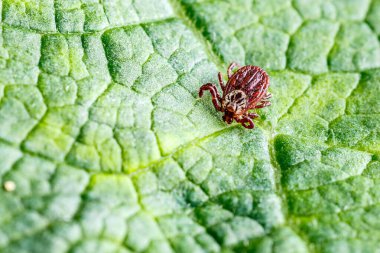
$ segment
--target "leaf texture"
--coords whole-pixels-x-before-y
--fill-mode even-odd
[[[0,4],[0,176],[2,184],[10,180],[16,184],[15,191],[0,190],[0,252],[28,253],[199,252],[375,252],[380,250],[380,24],[380,0],[226,0],[222,1],[206,0],[2,0]],[[217,72],[221,71],[226,79],[226,68],[231,61],[260,66],[269,72],[271,80],[272,106],[261,110],[254,131],[249,131],[237,124],[226,125],[213,107],[209,95],[199,100],[197,91],[204,82],[217,82]]]

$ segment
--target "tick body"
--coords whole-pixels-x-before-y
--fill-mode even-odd
[[[223,119],[226,123],[231,124],[233,120],[241,124],[246,128],[250,129],[254,128],[253,118],[254,119],[260,116],[259,115],[248,111],[261,108],[271,105],[269,100],[272,95],[268,93],[269,81],[269,76],[264,70],[259,67],[250,65],[242,67],[239,67],[237,63],[234,62],[230,64],[227,71],[228,79],[226,85],[223,83],[222,76],[220,72],[218,74],[219,83],[223,93],[221,97],[215,85],[216,84],[208,83],[201,86],[199,92],[199,97],[203,96],[204,91],[208,90],[212,96],[212,101],[216,110],[223,112]],[[237,67],[239,68],[234,74],[233,69]]]

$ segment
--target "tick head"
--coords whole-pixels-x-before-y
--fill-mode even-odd
[[[225,112],[225,113],[223,117],[223,119],[227,124],[231,124],[232,123],[234,114],[230,112],[226,111]]]
[[[238,108],[237,109],[237,104],[233,102],[230,102],[226,105],[225,110],[226,114],[227,112],[231,113],[235,113],[236,112]]]

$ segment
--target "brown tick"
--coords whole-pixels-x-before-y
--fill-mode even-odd
[[[254,124],[252,120],[260,116],[255,113],[250,113],[249,110],[263,108],[272,104],[267,100],[273,96],[267,92],[269,85],[269,77],[265,71],[259,67],[249,65],[240,68],[237,63],[233,62],[228,68],[227,72],[228,76],[228,80],[226,85],[223,84],[222,76],[220,72],[218,74],[219,83],[224,94],[221,98],[214,83],[208,83],[201,86],[199,92],[199,96],[202,97],[205,90],[207,90],[211,93],[214,106],[218,111],[224,112],[223,120],[229,124],[231,124],[233,120],[241,124],[246,128],[250,129],[254,128]],[[231,73],[236,66],[238,69],[235,73]]]

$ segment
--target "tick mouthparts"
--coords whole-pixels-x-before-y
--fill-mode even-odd
[[[229,104],[226,108],[228,111],[232,112],[236,111],[235,110],[234,106],[230,105]]]

